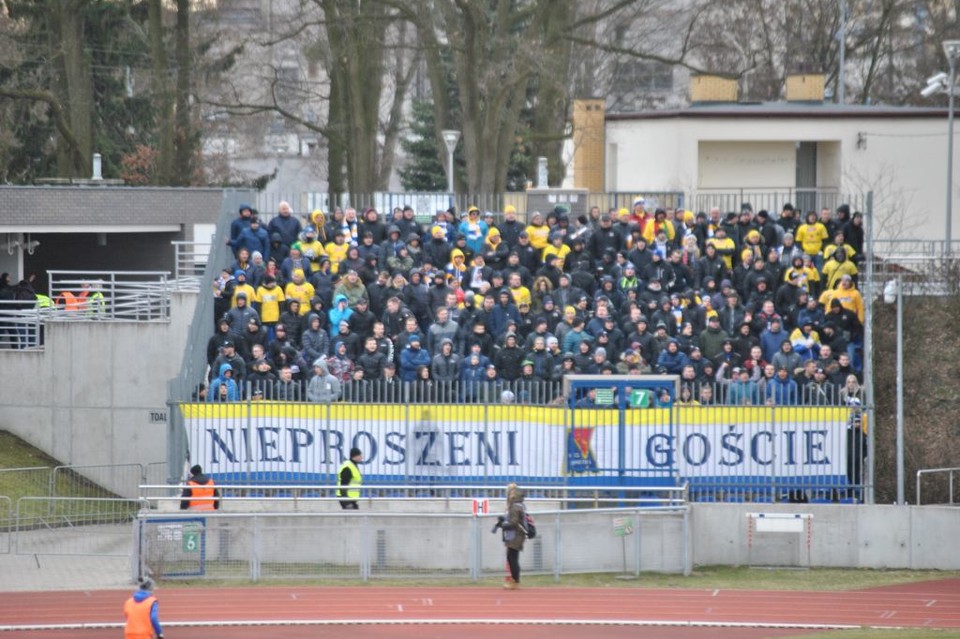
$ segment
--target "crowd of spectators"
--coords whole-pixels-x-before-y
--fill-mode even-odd
[[[663,400],[686,405],[845,405],[859,400],[864,309],[857,283],[864,239],[862,216],[847,206],[802,212],[785,203],[778,215],[743,204],[737,212],[697,212],[651,207],[639,198],[630,209],[592,210],[574,217],[562,205],[547,213],[532,211],[523,222],[512,205],[495,214],[470,207],[461,217],[455,209],[438,212],[429,224],[421,224],[410,206],[387,213],[335,208],[329,216],[317,209],[301,220],[284,201],[267,224],[251,206],[241,206],[227,239],[235,259],[213,283],[217,323],[207,349],[209,372],[206,401],[253,399],[320,402],[345,401],[511,402],[548,403],[559,400],[562,379],[569,374],[680,375],[680,394]]]

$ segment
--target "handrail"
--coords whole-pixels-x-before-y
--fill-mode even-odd
[[[597,504],[614,502],[626,504],[658,504],[662,507],[676,508],[685,506],[688,501],[688,483],[677,486],[566,486],[546,484],[521,484],[530,502],[574,503],[593,502]],[[432,500],[448,502],[454,500],[481,499],[506,499],[506,486],[439,484],[381,484],[361,486],[363,501],[399,502]],[[302,484],[263,484],[259,485],[239,484],[216,484],[224,501],[291,502],[307,501],[318,502],[343,500],[342,496],[335,494],[344,488],[333,484],[306,485]],[[140,499],[150,503],[181,501],[181,490],[191,487],[185,484],[176,485],[164,484],[148,485],[140,485]],[[154,491],[163,493],[157,496]]]
[[[921,496],[921,480],[923,475],[927,474],[942,473],[946,472],[949,473],[948,486],[948,492],[949,504],[953,504],[954,500],[953,496],[954,492],[954,473],[960,472],[960,467],[953,467],[949,468],[942,468],[922,469],[917,471],[916,478],[916,505],[922,505]]]

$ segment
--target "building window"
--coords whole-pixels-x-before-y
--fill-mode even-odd
[[[657,61],[639,60],[628,60],[619,64],[617,71],[617,84],[629,91],[671,91],[673,87],[673,70],[671,66]]]

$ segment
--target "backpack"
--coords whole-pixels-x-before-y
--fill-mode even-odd
[[[525,506],[521,506],[523,511],[521,527],[527,539],[534,539],[537,535],[537,529],[533,518],[526,510]]]

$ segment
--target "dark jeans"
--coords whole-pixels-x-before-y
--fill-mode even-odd
[[[341,508],[345,510],[359,510],[359,505],[357,501],[340,501]]]
[[[507,561],[510,573],[510,575],[514,582],[519,583],[520,581],[520,569],[519,558],[520,550],[509,548],[507,550]]]

